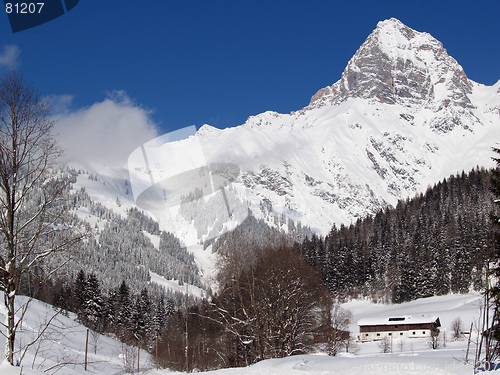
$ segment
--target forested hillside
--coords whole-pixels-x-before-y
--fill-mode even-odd
[[[175,280],[182,285],[186,281],[192,286],[203,287],[199,271],[194,258],[173,234],[160,230],[158,223],[136,208],[129,209],[120,214],[91,199],[84,189],[75,190],[70,187],[58,204],[63,206],[68,215],[67,224],[80,228],[86,228],[83,241],[64,252],[55,253],[30,272],[23,275],[19,290],[21,294],[32,296],[68,310],[75,311],[77,307],[69,298],[76,298],[71,290],[80,270],[84,270],[94,281],[99,283],[99,292],[107,296],[114,293],[117,287],[125,282],[132,295],[138,295],[146,290],[152,299],[173,301],[177,304],[184,300],[183,294],[170,290],[151,282],[151,271],[167,280]],[[87,173],[68,168],[64,171],[75,180],[77,175]],[[49,269],[56,269],[57,273],[49,273]],[[88,178],[95,178],[88,173]]]
[[[69,209],[78,213],[80,218],[95,222],[92,234],[84,246],[84,250],[73,259],[70,269],[76,272],[80,269],[85,269],[93,271],[103,283],[104,289],[108,291],[125,279],[136,294],[145,287],[151,288],[149,270],[169,279],[175,279],[181,282],[188,281],[191,285],[201,286],[198,269],[193,257],[174,235],[159,229],[159,224],[136,208],[129,209],[124,217],[103,206],[98,202],[92,200],[84,190],[72,191]],[[156,247],[151,240],[152,236],[159,241]]]
[[[368,296],[378,301],[399,303],[417,298],[450,293],[465,293],[472,289],[482,290],[485,276],[485,261],[492,245],[491,215],[494,209],[494,199],[490,189],[491,172],[483,169],[475,169],[470,172],[450,177],[428,189],[426,193],[398,203],[395,208],[388,208],[348,226],[334,227],[325,238],[313,236],[297,247],[320,273],[329,290],[342,296]]]

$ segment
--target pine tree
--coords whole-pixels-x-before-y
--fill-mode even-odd
[[[162,331],[166,324],[167,316],[167,312],[163,298],[160,298],[157,303],[154,310],[152,318],[151,328],[152,340],[154,340],[160,337]]]
[[[117,301],[118,299],[117,294],[117,290],[111,290],[108,296],[105,300],[103,304],[103,331],[110,333],[116,333],[117,321],[117,313],[116,308],[118,305]]]
[[[102,332],[103,327],[102,323],[103,317],[103,299],[101,294],[100,285],[99,281],[94,273],[92,273],[88,276],[86,285],[87,289],[85,294],[87,298],[85,302],[85,311],[87,326],[93,330],[98,332]]]
[[[131,329],[131,321],[133,312],[130,294],[130,290],[128,286],[123,280],[117,292],[115,308],[116,313],[115,317],[115,321],[117,333],[120,338],[125,342],[129,342],[133,339]]]
[[[73,306],[73,310],[77,315],[79,321],[83,324],[87,324],[86,318],[85,305],[88,298],[86,294],[87,292],[87,279],[84,271],[80,270],[75,281],[73,291],[74,296],[73,298],[75,306]]]
[[[151,336],[151,306],[147,290],[148,289],[144,288],[139,296],[137,296],[135,304],[132,318],[132,322],[134,337],[138,340],[142,342],[147,342],[147,338]]]
[[[500,217],[497,213],[492,216],[492,221],[494,232],[494,249],[489,255],[488,262],[495,264],[495,268],[493,270],[493,276],[496,277],[497,282],[491,289],[486,291],[486,298],[488,298],[488,291],[490,294],[490,301],[492,304],[491,309],[493,310],[492,314],[491,327],[488,328],[491,335],[487,340],[486,347],[486,360],[490,362],[494,359],[500,357],[500,350],[499,346],[500,338],[500,280],[500,266],[499,262],[500,258]],[[497,207],[500,206],[500,157],[494,158],[493,159],[496,163],[496,168],[493,170],[491,182],[491,189],[496,198],[495,203]],[[500,148],[493,148],[494,152],[500,155]],[[494,347],[492,341],[493,337],[496,341]]]

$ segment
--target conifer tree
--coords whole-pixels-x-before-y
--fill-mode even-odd
[[[133,332],[136,339],[142,342],[146,342],[147,338],[151,333],[151,306],[147,290],[148,289],[144,288],[136,299],[132,319]]]
[[[85,305],[85,317],[88,327],[95,331],[100,332],[102,331],[103,309],[103,301],[100,288],[100,284],[95,273],[91,273],[87,279],[86,285],[87,289],[85,294],[86,298]]]
[[[115,310],[115,322],[117,331],[120,338],[126,342],[132,340],[130,328],[131,328],[132,309],[131,302],[130,290],[128,286],[123,280],[117,292]]]
[[[486,344],[486,360],[490,362],[500,355],[500,350],[499,346],[500,338],[500,281],[500,261],[500,216],[497,214],[492,214],[492,223],[494,231],[494,249],[489,255],[488,261],[494,264],[493,274],[497,281],[490,291],[490,297],[486,296],[486,298],[490,298],[492,314],[491,326],[489,328],[490,337]],[[491,189],[496,198],[494,202],[497,206],[500,206],[500,156],[493,159],[496,163],[496,168],[492,171]],[[494,152],[499,155],[500,155],[500,148],[493,148]],[[495,339],[495,344],[493,347],[493,339]]]
[[[78,319],[82,324],[86,324],[85,315],[85,305],[87,298],[87,281],[85,273],[83,270],[80,270],[78,274],[74,284],[73,293],[74,297],[73,298],[75,306],[73,306],[73,310],[77,315]]]
[[[167,312],[163,298],[160,298],[156,304],[155,309],[153,313],[151,325],[151,332],[152,336],[151,339],[153,340],[157,339],[160,335],[163,328],[166,324],[167,316]]]

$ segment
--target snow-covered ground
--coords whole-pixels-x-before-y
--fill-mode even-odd
[[[89,332],[87,372],[84,371],[85,355],[85,346],[88,329],[75,321],[76,316],[71,314],[67,317],[59,313],[54,319],[39,341],[31,346],[23,360],[20,367],[12,367],[4,361],[0,365],[0,375],[23,374],[65,374],[70,375],[88,373],[101,374],[124,374],[126,368],[131,366],[137,369],[137,348],[128,347],[111,338]],[[16,351],[22,346],[26,345],[44,328],[46,324],[57,312],[49,305],[33,300],[30,304],[22,325],[16,336]],[[141,369],[146,370],[154,366],[148,353],[141,350],[139,357]],[[3,351],[6,342],[5,329],[1,326],[0,345]],[[2,303],[0,307],[0,321],[5,322],[6,310]],[[16,305],[21,306],[29,299],[20,296],[16,300]],[[19,351],[15,358],[21,357]],[[4,295],[0,293],[1,301]]]
[[[465,337],[459,341],[451,341],[451,323],[457,317],[461,318],[464,330],[468,330],[471,323],[477,321],[479,316],[480,294],[474,294],[433,297],[398,305],[383,305],[364,300],[357,300],[342,305],[352,312],[351,331],[358,333],[357,321],[362,318],[401,315],[438,315],[442,324],[441,331],[447,333],[447,341],[440,340],[440,347],[435,350],[431,349],[427,339],[407,339],[402,343],[394,341],[392,353],[383,353],[377,342],[357,344],[359,350],[356,354],[348,353],[341,353],[336,357],[331,357],[321,353],[297,356],[281,359],[267,360],[246,368],[224,369],[208,372],[213,375],[320,375],[347,374],[351,375],[376,374],[389,374],[393,375],[406,374],[472,374],[475,345],[471,345],[470,364],[464,364],[467,341]],[[127,365],[137,371],[137,348],[128,348],[109,337],[89,335],[88,373],[84,371],[84,359],[86,335],[86,328],[75,322],[73,314],[68,317],[58,315],[47,333],[40,342],[31,347],[22,363],[22,374],[66,374],[70,375],[87,373],[102,374],[124,374]],[[17,339],[19,343],[27,343],[29,339],[55,312],[51,307],[37,301],[33,301]],[[167,370],[155,370],[155,360],[145,352],[140,352],[140,373],[164,375],[173,373]],[[2,362],[0,369],[2,375],[21,374],[21,368],[13,368]],[[5,309],[0,306],[0,319],[5,322]],[[5,338],[0,335],[0,347],[5,347]],[[19,297],[19,302],[25,301],[25,297]],[[130,364],[124,359],[128,356]]]
[[[192,285],[188,285],[185,283],[181,286],[178,280],[174,280],[172,279],[168,280],[164,277],[157,274],[151,271],[149,271],[152,283],[155,283],[163,287],[168,290],[176,292],[189,294],[194,296],[198,298],[202,298],[207,294],[204,290]]]
[[[431,350],[428,340],[424,338],[412,339],[407,338],[401,343],[395,340],[393,344],[392,353],[383,353],[377,342],[357,344],[359,350],[356,354],[342,353],[335,357],[331,357],[324,354],[316,354],[295,356],[283,359],[276,359],[263,361],[247,368],[226,369],[210,372],[206,374],[221,375],[340,375],[388,374],[395,375],[426,374],[430,375],[455,374],[472,374],[475,346],[471,344],[471,352],[468,365],[464,364],[467,345],[466,336],[458,341],[452,341],[451,323],[455,318],[460,317],[463,323],[464,330],[468,330],[471,323],[477,321],[481,299],[479,294],[469,294],[465,295],[452,295],[427,298],[399,305],[389,305],[375,304],[366,300],[357,300],[344,304],[342,308],[349,309],[352,313],[351,330],[354,334],[358,332],[357,320],[364,318],[409,315],[417,316],[424,315],[438,315],[442,324],[441,333],[446,332],[447,339],[445,344],[441,337],[439,349]]]

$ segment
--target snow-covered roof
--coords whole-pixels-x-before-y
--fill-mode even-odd
[[[378,318],[370,318],[360,319],[358,322],[358,326],[379,325],[386,325],[409,324],[420,324],[433,323],[440,318],[436,316],[412,316],[406,315],[404,316],[397,316]]]

